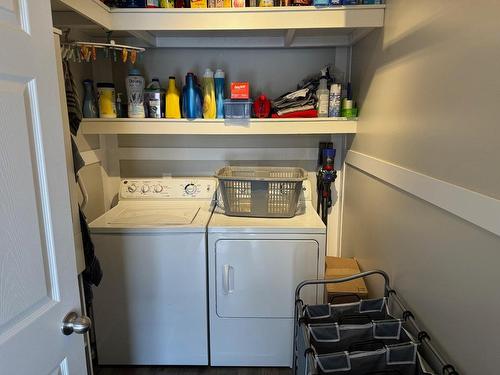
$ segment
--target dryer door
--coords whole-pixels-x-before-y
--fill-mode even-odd
[[[216,279],[217,313],[218,317],[236,318],[240,317],[269,318],[293,318],[294,292],[297,284],[306,279],[314,279],[318,277],[319,244],[313,240],[279,240],[249,239],[247,240],[219,240],[216,244]],[[306,303],[316,303],[317,288],[312,286],[304,289],[303,298]]]

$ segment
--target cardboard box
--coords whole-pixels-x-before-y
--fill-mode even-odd
[[[191,8],[207,8],[207,0],[190,0]]]
[[[361,278],[347,282],[335,284],[327,284],[328,302],[334,297],[336,303],[343,303],[353,301],[349,299],[340,301],[338,297],[345,295],[350,295],[354,294],[361,298],[367,298],[368,292],[366,285],[363,279]],[[349,276],[360,273],[359,266],[355,258],[344,258],[332,257],[326,256],[326,264],[325,279],[335,279]],[[355,301],[357,297],[352,297]]]
[[[231,99],[244,99],[248,100],[250,91],[249,86],[249,82],[231,82]]]

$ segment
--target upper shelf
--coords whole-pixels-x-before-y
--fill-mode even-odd
[[[214,120],[198,119],[194,120],[180,119],[176,120],[168,119],[139,119],[120,118],[116,119],[83,119],[80,129],[81,134],[148,134],[153,135],[166,134],[189,135],[259,135],[274,134],[278,135],[287,134],[345,134],[356,133],[357,123],[356,119],[336,118],[311,118],[289,119],[271,119],[229,120]]]
[[[109,30],[128,33],[140,40],[141,44],[147,47],[209,47],[213,46],[232,47],[295,47],[318,46],[345,46],[352,45],[374,28],[383,27],[385,5],[369,5],[326,7],[319,8],[313,7],[219,8],[185,9],[181,8],[167,9],[132,9],[116,8],[110,9],[97,0],[52,0],[55,27],[80,27],[87,30],[94,24]]]

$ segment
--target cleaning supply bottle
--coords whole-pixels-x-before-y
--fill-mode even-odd
[[[329,91],[327,85],[327,66],[320,71],[322,75],[319,82],[319,86],[316,92],[316,96],[318,101],[318,117],[328,117],[329,107]]]
[[[202,117],[202,106],[201,91],[197,84],[193,73],[188,73],[186,76],[186,80],[182,95],[182,113],[184,118],[193,119]]]
[[[341,113],[341,84],[337,83],[333,83],[330,88],[329,107],[329,116],[327,117],[340,117]]]
[[[123,103],[122,98],[122,93],[117,93],[116,96],[116,108],[117,116],[118,118],[122,118],[127,117],[126,113],[126,109]]]
[[[166,96],[166,118],[175,119],[181,118],[180,107],[180,94],[178,89],[176,86],[175,76],[169,76],[169,83]]]
[[[145,118],[144,101],[144,88],[145,84],[144,77],[140,73],[138,69],[132,69],[126,79],[126,83],[128,102],[128,116],[131,118]]]
[[[95,118],[99,117],[97,109],[96,99],[93,84],[93,80],[87,79],[82,82],[84,89],[84,97],[83,106],[82,110],[84,118]]]
[[[202,81],[203,103],[203,118],[210,119],[216,119],[216,103],[214,81],[214,74],[211,69],[207,68],[204,73]]]
[[[216,118],[224,118],[224,110],[225,88],[225,74],[223,70],[217,69],[214,76],[215,85],[216,105]]]
[[[165,90],[161,88],[160,83],[158,78],[153,78],[151,82],[144,91],[144,98],[146,114],[146,117],[151,118],[161,118],[165,117]]]

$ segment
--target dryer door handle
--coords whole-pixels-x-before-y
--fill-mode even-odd
[[[223,265],[223,288],[224,294],[228,295],[229,294],[233,292],[234,288],[234,268],[228,264]]]

